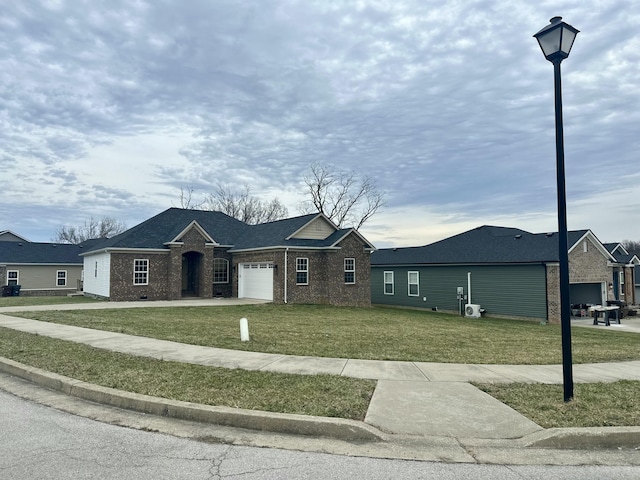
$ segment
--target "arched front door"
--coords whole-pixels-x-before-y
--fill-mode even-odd
[[[196,296],[200,296],[200,275],[202,259],[203,255],[197,252],[188,252],[182,255],[182,297]]]

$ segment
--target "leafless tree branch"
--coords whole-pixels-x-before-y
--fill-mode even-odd
[[[301,213],[310,213],[314,210],[324,214],[334,222],[340,228],[349,225],[359,228],[386,204],[385,194],[379,190],[373,179],[368,176],[360,177],[354,172],[337,172],[332,167],[316,163],[310,166],[310,174],[304,177],[304,181],[309,198],[301,204],[300,209]]]

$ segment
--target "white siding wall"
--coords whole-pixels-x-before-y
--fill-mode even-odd
[[[84,293],[106,297],[110,297],[110,253],[100,253],[94,255],[84,256]]]

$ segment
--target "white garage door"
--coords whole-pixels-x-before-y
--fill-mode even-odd
[[[239,266],[238,289],[238,298],[249,298],[269,300],[273,300],[273,263],[241,263]]]

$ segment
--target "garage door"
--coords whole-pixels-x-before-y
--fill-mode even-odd
[[[238,289],[238,298],[249,298],[269,300],[273,300],[273,263],[241,263],[239,266]]]
[[[571,304],[589,304],[591,305],[602,304],[603,293],[602,291],[604,287],[602,283],[579,283],[579,284],[570,284],[570,300]]]

